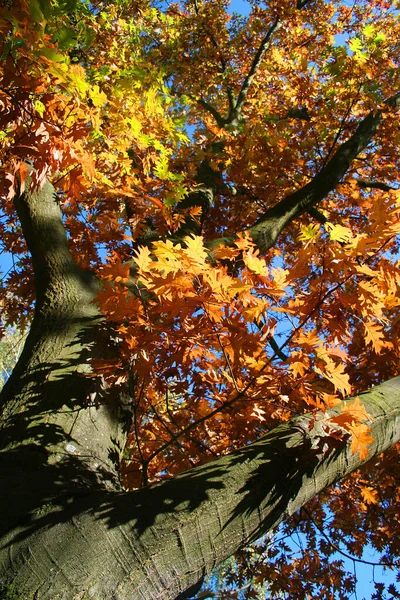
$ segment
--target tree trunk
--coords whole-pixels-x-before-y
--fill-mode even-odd
[[[117,470],[118,454],[123,447],[126,427],[118,408],[118,398],[111,397],[97,404],[90,378],[85,377],[87,348],[95,343],[102,354],[101,317],[92,301],[98,288],[95,279],[77,267],[70,255],[53,188],[47,183],[42,190],[22,195],[16,202],[23,229],[34,263],[37,301],[33,323],[23,354],[1,396],[0,513],[0,597],[5,600],[76,600],[95,599],[134,600],[173,599],[242,546],[264,534],[322,490],[361,465],[359,455],[351,452],[348,442],[332,445],[318,422],[311,426],[310,417],[305,416],[282,425],[254,444],[168,481],[131,493],[119,491]],[[370,425],[374,437],[370,459],[400,439],[400,377],[362,394],[362,401],[372,418]]]

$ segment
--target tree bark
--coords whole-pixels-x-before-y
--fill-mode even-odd
[[[36,475],[42,494],[42,503],[37,495],[36,507],[32,506],[29,489],[25,490],[25,508],[19,522],[3,533],[0,554],[0,580],[7,585],[3,589],[4,598],[36,600],[83,600],[87,598],[125,600],[172,599],[195,583],[236,550],[274,528],[284,517],[296,511],[319,492],[362,465],[358,454],[352,454],[348,442],[333,446],[317,421],[310,430],[310,416],[304,416],[280,426],[255,443],[216,461],[199,467],[168,481],[131,493],[123,493],[87,486],[69,487],[67,498],[57,495],[57,485],[64,494],[64,464],[42,464]],[[373,439],[369,459],[393,445],[400,437],[400,376],[363,394],[361,400],[371,417]],[[24,503],[14,496],[19,491],[9,491],[9,502],[18,501],[22,510]],[[49,471],[53,477],[53,487],[49,486]],[[18,476],[25,478],[26,470]]]

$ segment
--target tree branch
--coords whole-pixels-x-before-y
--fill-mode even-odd
[[[306,6],[308,4],[309,4],[311,0],[297,0],[296,7],[299,11],[300,10]]]
[[[323,528],[316,522],[312,515],[304,505],[302,509],[307,515],[310,520],[314,525],[321,535],[328,543],[334,550],[346,558],[355,562],[367,565],[380,567],[384,568],[388,568],[392,567],[396,568],[400,565],[397,563],[383,563],[365,560],[354,556],[349,554],[340,548],[337,544],[333,542],[330,538],[325,532]]]
[[[382,182],[375,181],[359,180],[358,179],[357,183],[360,188],[373,188],[380,189],[384,191],[396,190],[397,188],[393,186],[391,186]]]
[[[334,189],[346,173],[352,162],[370,143],[383,119],[384,108],[376,112],[371,111],[359,124],[355,131],[348,140],[342,143],[330,160],[309,183],[284,198],[257,220],[248,230],[261,252],[265,252],[274,245],[278,236],[294,219],[304,213],[309,212]],[[211,249],[223,244],[232,245],[236,236],[227,236],[209,242],[207,246]],[[396,110],[400,107],[400,91],[384,102],[385,105]]]
[[[32,188],[31,179],[29,175],[25,183],[25,191],[14,198],[14,202],[20,221],[24,237],[31,255],[35,274],[36,312],[40,309],[45,301],[51,297],[51,303],[59,313],[65,302],[69,303],[71,299],[68,287],[74,279],[79,287],[91,287],[90,294],[94,295],[95,281],[76,264],[71,255],[65,230],[62,220],[55,190],[52,184],[46,180],[41,188]],[[28,168],[32,169],[28,163]],[[64,284],[59,282],[69,282]]]
[[[216,109],[209,103],[201,98],[197,99],[196,98],[197,103],[201,106],[212,115],[220,128],[221,128],[225,127],[226,121]]]
[[[246,100],[249,89],[254,79],[256,73],[260,65],[272,35],[279,25],[280,18],[277,16],[261,43],[255,55],[250,69],[248,74],[245,78],[238,96],[235,106],[228,117],[227,124],[234,124],[240,117],[243,106]]]

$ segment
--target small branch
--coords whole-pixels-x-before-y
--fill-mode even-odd
[[[220,334],[216,333],[217,338],[222,351],[232,379],[235,389],[238,394],[242,394],[238,387],[236,379],[234,374],[232,368],[229,358],[221,341]]]
[[[340,125],[337,131],[333,141],[323,161],[322,166],[326,165],[338,141],[340,136],[344,130],[344,127],[352,109],[356,102],[362,87],[362,84],[360,84],[356,95],[349,103],[348,107],[343,117]]]
[[[255,55],[249,72],[244,81],[236,102],[236,104],[228,119],[228,123],[232,123],[239,118],[244,104],[246,100],[248,92],[253,81],[256,73],[259,67],[273,33],[278,27],[280,19],[278,15],[262,41]]]
[[[289,358],[281,349],[278,345],[274,337],[272,336],[268,338],[268,340],[270,345],[275,354],[274,355],[284,362]]]
[[[319,532],[333,549],[346,558],[359,563],[372,566],[387,567],[393,567],[398,568],[399,564],[395,563],[379,563],[366,560],[355,557],[342,550],[339,546],[336,545],[324,531],[316,522],[310,512],[303,506],[302,510],[305,512],[310,520],[314,525]]]
[[[375,188],[380,189],[384,191],[388,191],[397,189],[397,188],[393,186],[389,186],[389,185],[382,182],[375,181],[359,180],[357,182],[359,187],[362,188]]]
[[[300,10],[305,7],[305,6],[311,2],[311,0],[297,0],[296,7],[296,9]]]
[[[226,121],[216,109],[209,103],[201,98],[197,99],[196,98],[197,103],[201,106],[212,115],[220,128],[224,127],[226,123]]]
[[[317,221],[322,224],[324,224],[328,222],[328,219],[319,211],[315,208],[313,207],[309,209],[308,213]]]

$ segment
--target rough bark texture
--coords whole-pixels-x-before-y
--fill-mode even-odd
[[[1,578],[10,583],[8,598],[83,600],[87,598],[124,600],[173,599],[241,546],[265,533],[323,489],[357,468],[361,464],[358,454],[353,455],[347,444],[325,451],[324,434],[318,423],[309,432],[309,418],[302,417],[279,427],[257,442],[215,462],[197,468],[170,481],[131,493],[96,490],[71,494],[63,503],[57,497],[25,515],[25,519],[3,536],[0,554]],[[369,457],[375,456],[400,439],[400,377],[362,394],[362,401],[372,418],[371,426],[375,440]],[[59,470],[52,468],[56,477]]]

